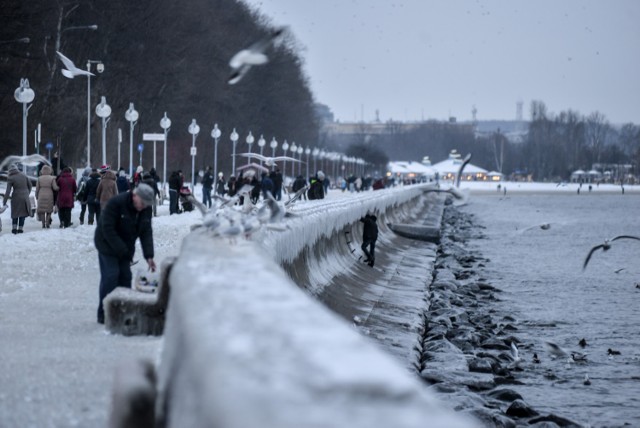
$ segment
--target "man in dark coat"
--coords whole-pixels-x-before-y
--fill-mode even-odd
[[[377,217],[371,214],[368,214],[364,217],[359,220],[364,223],[363,232],[363,241],[361,248],[366,256],[365,263],[372,267],[374,266],[375,256],[375,245],[378,236]]]
[[[136,239],[140,239],[143,255],[146,260],[151,271],[155,271],[153,235],[152,230],[152,206],[154,198],[154,190],[145,183],[141,183],[132,191],[119,194],[111,198],[102,212],[94,236],[94,242],[98,253],[101,276],[99,291],[99,304],[97,314],[98,323],[104,323],[103,299],[118,286],[131,288],[132,276],[130,266],[134,257]]]
[[[280,202],[282,194],[283,178],[281,171],[276,166],[276,169],[270,173],[270,178],[273,183],[273,195],[276,200]]]
[[[180,189],[182,186],[182,180],[181,176],[182,172],[180,170],[172,172],[172,173],[168,181],[169,188],[170,204],[170,214],[179,214],[178,198]]]
[[[270,177],[268,176],[266,172],[263,172],[261,176],[262,178],[261,184],[261,188],[263,196],[263,199],[267,199],[267,192],[270,192],[273,196],[274,190],[274,184]]]
[[[311,183],[308,191],[307,192],[308,200],[324,199],[324,184],[323,184],[325,177],[324,173],[322,171],[318,171],[315,177],[311,178]]]
[[[214,182],[214,178],[212,173],[212,169],[209,165],[206,170],[203,176],[202,181],[202,188],[203,186],[202,195],[202,204],[210,208],[212,204],[211,196],[211,192],[213,187]]]

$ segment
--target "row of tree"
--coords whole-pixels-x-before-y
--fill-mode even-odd
[[[491,135],[476,135],[474,124],[461,124],[430,120],[408,131],[401,131],[401,127],[388,126],[385,133],[378,134],[362,133],[354,135],[332,135],[323,137],[327,145],[338,150],[346,149],[347,153],[353,153],[369,162],[377,173],[383,173],[388,160],[408,160],[421,161],[424,156],[429,156],[433,163],[447,158],[453,148],[462,154],[473,153],[473,163],[490,170],[496,170],[506,175],[517,174],[529,176],[535,180],[559,181],[568,179],[573,171],[580,169],[589,170],[595,165],[631,165],[631,173],[640,174],[640,126],[630,123],[617,127],[610,124],[603,114],[597,112],[584,116],[573,110],[564,111],[557,114],[550,114],[542,101],[533,101],[531,105],[531,117],[526,131],[520,141],[509,140],[499,129]]]
[[[318,132],[308,80],[303,72],[299,46],[288,30],[282,41],[268,51],[270,63],[252,68],[237,85],[227,84],[230,73],[229,59],[238,51],[273,32],[274,28],[267,19],[241,1],[233,0],[191,0],[185,3],[166,0],[111,0],[107,2],[72,0],[6,0],[0,13],[0,42],[9,41],[25,36],[30,38],[30,44],[0,43],[0,156],[22,154],[22,109],[12,95],[21,78],[28,78],[36,96],[29,114],[29,154],[35,150],[33,132],[37,123],[42,123],[42,154],[47,140],[60,145],[65,161],[73,166],[86,163],[87,129],[87,83],[84,75],[71,80],[62,76],[55,51],[59,50],[84,70],[88,59],[102,61],[105,69],[91,78],[91,164],[98,167],[101,162],[101,121],[93,111],[103,95],[113,110],[107,129],[108,162],[115,165],[117,154],[117,129],[122,128],[125,143],[129,142],[129,124],[123,115],[132,101],[140,116],[134,134],[135,147],[142,142],[142,133],[162,132],[159,123],[166,111],[172,122],[169,138],[169,164],[172,169],[190,170],[191,135],[186,130],[194,117],[202,130],[198,139],[198,167],[213,164],[213,141],[209,133],[216,122],[223,131],[218,156],[220,170],[230,171],[232,146],[229,137],[234,126],[241,136],[240,145],[251,130],[257,139],[262,133],[268,141],[274,136],[280,140],[313,141]],[[149,167],[151,150],[146,146],[142,166]],[[87,29],[87,25],[98,25],[97,31]]]

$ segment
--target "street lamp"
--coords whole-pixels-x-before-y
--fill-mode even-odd
[[[311,152],[311,150],[308,146],[305,150],[306,158],[306,179],[310,178],[309,177],[309,156]]]
[[[129,109],[125,113],[125,119],[130,122],[130,146],[129,167],[130,165],[129,172],[129,176],[133,178],[133,131],[139,117],[139,113],[134,109],[134,103],[129,103]]]
[[[90,79],[91,75],[87,73],[87,166],[91,166],[91,160],[90,153],[91,155],[90,132],[91,112],[90,108],[91,104],[90,93],[91,95],[90,86]],[[90,58],[87,62],[87,71],[90,72],[91,70],[91,64],[94,63],[98,65],[96,67],[99,74],[104,71],[104,64],[99,60],[90,60]]]
[[[297,152],[297,146],[295,142],[293,142],[291,148],[292,155],[291,157],[295,159],[295,156]],[[292,168],[292,172],[291,176],[294,177],[295,177],[295,163],[293,160],[291,163]]]
[[[288,148],[289,150],[289,145],[287,141],[288,140],[285,140],[282,146],[283,151],[286,158],[287,153]],[[286,159],[283,162],[283,172],[282,170],[283,176],[286,176]]]
[[[164,132],[164,145],[163,168],[163,182],[167,184],[167,173],[166,169],[167,157],[167,139],[169,130],[171,126],[171,120],[167,117],[167,113],[165,112],[163,117],[160,121],[160,125]],[[164,197],[164,191],[163,192],[163,199]],[[164,190],[164,185],[162,189]]]
[[[266,146],[266,141],[263,136],[262,133],[257,143],[260,148],[260,154],[262,157],[265,144]],[[262,166],[262,162],[261,160],[261,164]]]
[[[319,150],[318,148],[314,148],[312,152],[312,155],[314,159],[314,164],[313,169],[314,175],[317,171],[317,165],[316,167],[317,158],[319,154]]]
[[[301,158],[302,154],[304,151],[303,147],[300,145],[298,148],[297,152],[298,154],[298,161],[299,159],[298,166],[298,173],[300,176],[302,167],[301,166]]]
[[[236,145],[239,138],[239,136],[234,127],[233,130],[230,136],[230,138],[233,144],[232,161],[232,174],[236,174],[235,173],[236,170],[235,165]]]
[[[217,157],[218,145],[219,139],[221,135],[221,131],[218,127],[218,126],[217,122],[214,126],[213,130],[211,131],[211,135],[214,140],[214,179],[216,180],[218,179],[217,164]]]
[[[192,158],[191,184],[192,186],[191,191],[194,192],[195,186],[195,158],[197,151],[195,144],[196,137],[199,133],[200,129],[199,125],[196,124],[196,119],[192,119],[192,123],[189,125],[188,130],[189,133],[192,134],[192,145],[190,153]]]
[[[30,88],[28,79],[20,79],[20,86],[15,90],[14,94],[15,100],[23,105],[23,156],[27,156],[27,121],[28,111],[32,105],[26,106],[34,100],[35,96],[35,92]]]
[[[273,137],[271,143],[270,141],[270,146],[272,149],[272,157],[275,157],[275,149],[277,148],[278,144],[278,143],[275,138],[276,137]],[[274,167],[274,165],[272,165],[272,170]]]
[[[251,147],[255,139],[250,131],[248,136],[246,138],[246,142],[249,148],[249,153],[251,153]],[[248,166],[250,162],[250,157],[248,157],[247,164]]]
[[[96,107],[96,114],[102,118],[102,164],[105,165],[107,164],[106,159],[106,129],[108,121],[110,120],[111,108],[106,102],[106,97],[102,96],[101,101]]]
[[[120,170],[121,164],[121,154],[122,134],[122,129],[120,128],[118,128],[118,144],[117,149],[118,147],[117,154],[118,152],[117,164],[118,170]]]

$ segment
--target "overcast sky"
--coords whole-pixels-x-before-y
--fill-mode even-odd
[[[524,118],[528,119],[530,101],[541,100],[553,114],[570,108],[586,115],[594,111],[602,112],[612,123],[640,122],[640,0],[437,0],[244,0],[255,5],[277,25],[288,25],[304,48],[305,68],[317,101],[328,105],[339,121],[373,120],[378,109],[380,120],[399,120],[444,119],[451,115],[463,121],[471,119],[472,106],[477,106],[477,119],[516,119],[516,101],[522,100]]]

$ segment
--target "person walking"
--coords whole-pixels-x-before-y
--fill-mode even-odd
[[[302,175],[298,175],[293,183],[292,188],[292,192],[295,194],[307,186],[307,182],[306,181]],[[306,192],[302,192],[301,198],[307,199],[306,194]]]
[[[363,241],[361,248],[366,256],[365,263],[372,267],[374,266],[375,258],[375,245],[377,240],[378,234],[377,217],[369,213],[359,220],[364,223],[363,232]]]
[[[26,217],[31,214],[31,204],[29,196],[32,189],[32,184],[28,177],[19,170],[16,164],[11,164],[8,169],[7,184],[2,206],[6,207],[9,196],[11,199],[11,207],[12,229],[13,234],[23,233],[23,229]]]
[[[145,172],[142,178],[142,182],[146,184],[151,187],[154,191],[154,200],[152,206],[153,217],[157,217],[157,201],[160,196],[160,193],[158,189],[156,180],[152,176],[151,172]]]
[[[99,220],[100,212],[100,202],[97,196],[97,189],[100,183],[100,175],[98,171],[94,168],[91,172],[88,180],[86,186],[86,192],[85,197],[88,210],[88,224],[93,226],[94,222],[94,217],[96,222]]]
[[[91,167],[86,167],[84,170],[82,175],[77,184],[78,190],[76,195],[76,199],[81,203],[81,210],[79,218],[80,225],[84,225],[84,219],[87,208],[86,197],[86,184],[89,179],[92,169]]]
[[[110,168],[108,165],[101,168],[101,173],[102,177],[96,191],[96,197],[98,200],[100,205],[100,209],[103,210],[108,202],[111,198],[118,194],[118,190],[116,182],[116,177],[114,172],[110,170]]]
[[[283,176],[278,167],[270,173],[270,177],[273,184],[273,195],[276,200],[280,201],[282,197]]]
[[[214,182],[214,178],[211,170],[211,166],[207,167],[202,179],[202,187],[203,185],[202,194],[202,204],[210,208],[212,204],[211,197],[211,193],[213,186]]]
[[[324,199],[324,187],[323,183],[325,179],[325,175],[322,171],[318,171],[315,177],[312,178],[309,189],[307,192],[308,200]]]
[[[57,204],[60,223],[60,227],[67,228],[73,224],[71,221],[71,212],[74,206],[75,196],[77,192],[77,184],[72,175],[71,168],[69,167],[64,167],[57,179],[57,184],[59,188],[56,204]]]
[[[97,322],[103,324],[105,317],[103,305],[103,299],[118,286],[130,288],[132,279],[131,266],[135,252],[135,242],[139,237],[144,258],[147,262],[149,270],[153,272],[156,270],[152,226],[152,205],[155,197],[153,189],[145,183],[139,183],[137,187],[131,191],[119,194],[109,200],[102,212],[94,236],[94,243],[98,253],[100,271],[99,300],[97,312]]]
[[[216,194],[219,196],[223,197],[225,194],[227,190],[226,189],[226,181],[222,172],[218,172],[218,178],[216,184]]]
[[[169,186],[170,206],[170,215],[175,214],[179,214],[178,199],[179,192],[182,184],[180,175],[181,171],[172,172],[168,182]]]
[[[126,192],[130,190],[130,184],[128,178],[127,180],[126,172],[124,168],[120,168],[120,169],[117,176],[116,182],[118,193],[122,193]]]
[[[262,172],[261,177],[262,179],[260,185],[263,197],[264,200],[268,199],[267,192],[270,192],[273,196],[274,190],[274,183],[266,172]]]
[[[37,210],[38,218],[42,223],[42,228],[50,228],[55,201],[55,194],[59,189],[55,178],[52,174],[53,170],[50,166],[44,165],[41,170],[36,185],[36,190],[35,195],[37,202]]]

